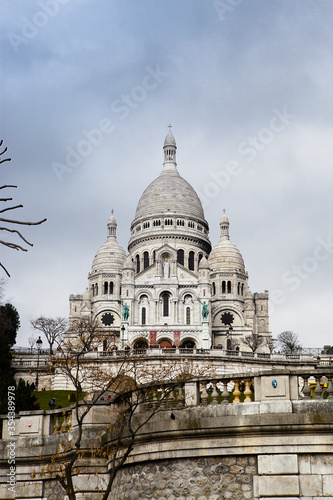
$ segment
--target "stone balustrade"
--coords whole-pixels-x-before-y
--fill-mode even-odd
[[[225,375],[218,377],[207,377],[187,382],[177,387],[163,398],[163,404],[166,409],[171,408],[179,409],[183,407],[248,404],[253,403],[264,403],[280,401],[288,402],[304,400],[315,402],[319,400],[325,403],[333,399],[333,368],[321,368],[311,370],[283,370],[271,372],[263,371],[254,375],[249,373],[234,375]],[[44,411],[40,410],[32,412],[20,412],[16,418],[16,424],[17,435],[39,434],[48,435],[66,432],[72,430],[72,411],[73,407],[70,408]],[[152,388],[152,397],[142,405],[141,411],[147,410],[149,406],[160,404],[158,401],[163,394],[163,386],[156,388]],[[2,435],[3,439],[8,439],[7,418],[3,416],[3,428]],[[98,404],[109,405],[112,403],[106,398]]]
[[[149,484],[149,498],[160,498],[163,492],[164,498],[172,498],[177,487],[177,494],[197,498],[218,498],[266,500],[293,498],[317,500],[331,497],[333,481],[333,433],[333,370],[329,367],[322,367],[299,370],[280,370],[208,376],[181,384],[170,391],[170,387],[148,387],[150,401],[143,401],[140,412],[149,411],[163,395],[163,411],[159,411],[139,433],[127,462],[119,473],[112,491],[113,498],[140,498],[132,492],[142,492],[141,498],[146,498],[145,493]],[[0,443],[0,498],[61,499],[65,497],[54,477],[45,477],[38,474],[55,452],[59,443],[75,436],[76,426],[74,406],[63,409],[43,411],[21,412],[16,416],[15,436],[10,435],[6,416],[2,416],[3,425]],[[92,408],[85,420],[85,451],[89,467],[76,478],[83,497],[98,500],[94,493],[95,483],[90,479],[104,473],[108,465],[101,457],[95,458],[89,455],[92,440],[102,432],[102,446],[113,446],[113,432],[104,431],[112,413],[112,405],[120,404],[106,398]],[[8,493],[7,476],[8,472],[7,445],[14,440],[16,444],[16,496]],[[145,414],[138,413],[136,418],[145,420]],[[30,476],[30,470],[36,471],[36,475]]]

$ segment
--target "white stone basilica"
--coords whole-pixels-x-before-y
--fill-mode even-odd
[[[89,286],[83,295],[70,295],[70,321],[82,317],[88,317],[98,322],[105,339],[99,349],[157,347],[164,348],[179,347],[203,349],[217,348],[250,351],[243,341],[246,336],[256,333],[270,338],[268,315],[268,292],[252,294],[248,286],[248,276],[241,253],[229,238],[229,221],[224,212],[220,224],[222,238],[212,250],[209,238],[209,229],[200,200],[192,187],[178,172],[176,160],[176,142],[170,128],[164,142],[164,160],[162,173],[145,189],[138,203],[134,220],[131,225],[131,235],[128,247],[128,256],[115,237],[117,225],[113,212],[108,222],[108,237],[95,256],[88,278]],[[258,351],[267,352],[267,345],[263,344]]]

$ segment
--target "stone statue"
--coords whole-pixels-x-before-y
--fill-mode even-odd
[[[204,320],[208,318],[209,313],[208,306],[205,301],[202,304],[202,317]]]
[[[125,303],[123,303],[123,307],[122,316],[124,321],[128,321],[129,315],[129,306]]]

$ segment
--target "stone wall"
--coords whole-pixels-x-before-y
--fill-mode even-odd
[[[257,460],[255,456],[241,456],[216,457],[206,458],[197,458],[181,460],[165,460],[126,467],[117,475],[112,498],[119,500],[132,500],[147,499],[170,500],[216,500],[220,499],[239,500],[253,500],[253,478],[257,471]]]
[[[279,455],[262,455],[258,456],[258,477],[254,478],[254,487],[255,499],[266,500],[273,500],[291,498],[298,498],[302,500],[327,500],[333,498],[333,456],[328,454],[283,454]]]
[[[333,370],[311,372],[306,371],[290,373],[281,371],[257,373],[253,381],[249,374],[215,379],[207,378],[185,384],[187,407],[177,406],[174,401],[152,417],[140,430],[126,464],[118,473],[109,500],[275,500],[279,499],[324,500],[333,499]],[[54,474],[45,475],[44,470],[60,443],[67,438],[71,440],[75,439],[76,423],[72,407],[65,410],[22,412],[16,417],[15,436],[11,435],[8,418],[4,417],[0,445],[0,499],[66,500],[58,484],[54,481]],[[80,492],[76,500],[100,500],[101,495],[97,491],[105,487],[103,483],[109,463],[107,457],[90,456],[91,443],[101,434],[102,446],[113,446],[115,438],[113,432],[105,432],[105,426],[110,418],[110,406],[105,404],[96,404],[85,420],[83,448],[86,453],[79,463],[80,472],[73,481]],[[15,441],[15,470],[16,492],[10,492],[8,486],[9,458],[9,444]],[[224,387],[232,379],[234,383],[233,400],[221,399],[216,390],[218,383]],[[256,402],[249,397],[241,401],[238,395],[241,384],[245,395],[252,386]],[[145,417],[146,410],[143,406],[136,416],[138,422]],[[313,389],[314,400],[309,396],[311,378]],[[213,388],[208,397],[207,385]],[[58,426],[60,416],[63,424]]]

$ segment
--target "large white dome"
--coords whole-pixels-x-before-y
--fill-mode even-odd
[[[163,170],[159,177],[154,180],[146,189],[139,200],[136,211],[135,220],[149,218],[156,215],[164,215],[170,212],[176,215],[192,218],[203,221],[205,220],[203,208],[200,200],[196,192],[188,182],[180,176],[177,170]]]
[[[163,170],[155,180],[151,182],[141,196],[137,206],[135,217],[131,225],[131,237],[128,248],[130,253],[135,249],[146,246],[148,240],[152,241],[157,239],[161,242],[169,238],[182,244],[186,241],[190,241],[196,246],[207,253],[211,251],[211,246],[208,235],[209,227],[204,215],[202,204],[197,194],[193,188],[179,173],[177,169],[176,156],[177,145],[173,134],[169,131],[164,142],[164,157]]]

